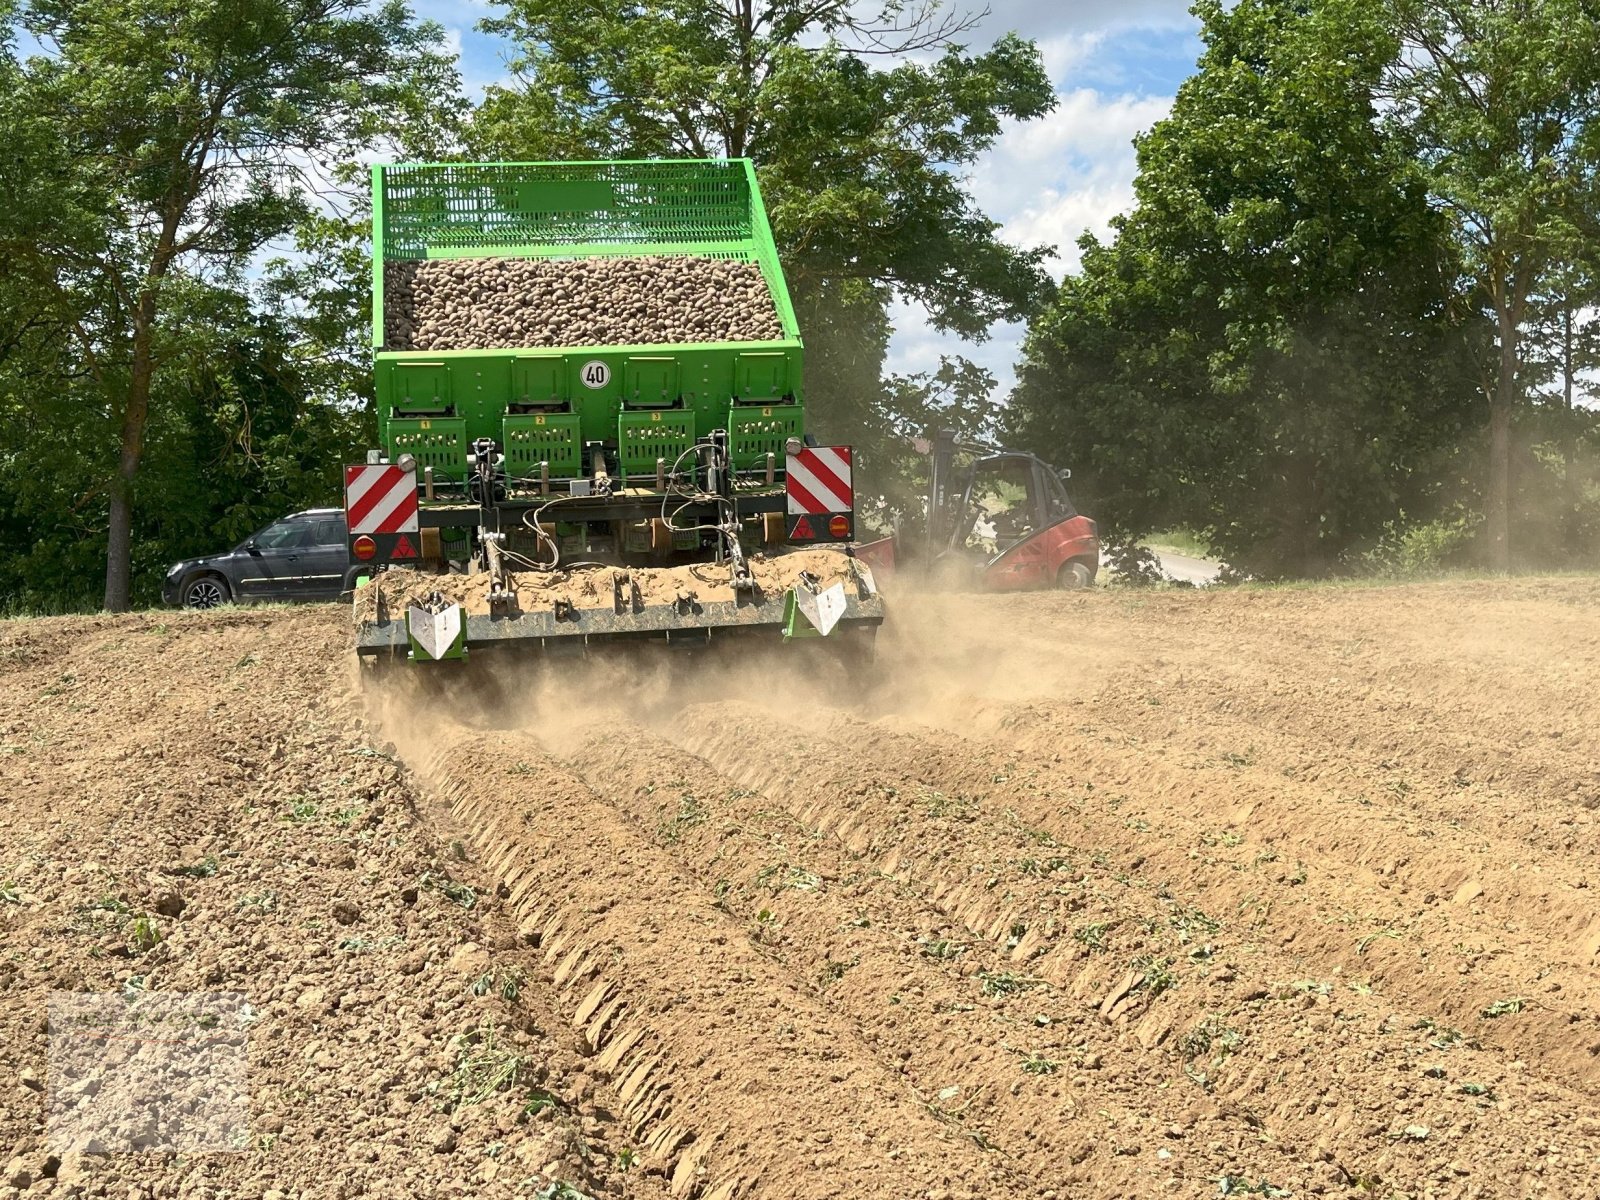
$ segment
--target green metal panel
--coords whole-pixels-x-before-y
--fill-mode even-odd
[[[727,427],[730,437],[730,451],[736,471],[765,468],[767,453],[774,454],[778,472],[782,471],[786,456],[785,445],[788,438],[802,436],[804,430],[803,409],[800,405],[750,406],[739,405],[728,412]]]
[[[631,407],[670,407],[676,404],[680,396],[678,384],[678,360],[674,355],[656,355],[652,356],[631,356],[625,360],[622,396],[624,403]]]
[[[501,438],[507,473],[514,478],[538,478],[540,462],[548,462],[551,477],[569,478],[584,475],[582,463],[581,420],[577,414],[567,413],[508,415],[504,417]]]
[[[547,405],[561,403],[567,398],[568,392],[565,384],[566,364],[562,356],[555,354],[518,355],[511,362],[511,404]]]
[[[794,339],[799,337],[798,327],[784,277],[753,164],[748,160],[738,160],[745,162],[748,174],[753,227],[752,238],[756,248],[756,258],[772,291],[782,326]],[[798,369],[793,376],[795,390],[798,394]]]
[[[553,180],[519,182],[517,194],[520,208],[525,212],[569,213],[588,212],[603,212],[615,207],[617,201],[615,188],[610,182],[580,180],[565,182]]]
[[[451,378],[450,395],[455,415],[465,419],[474,436],[487,436],[477,430],[492,431],[510,404],[519,402],[513,391],[512,378],[513,359],[502,357],[477,357],[471,359],[454,361],[447,364]]]
[[[384,286],[383,281],[385,256],[382,252],[375,233],[371,267],[373,279],[372,290],[373,302],[371,316],[372,328],[371,343],[375,352],[381,350],[384,344],[385,330]],[[382,180],[383,166],[373,166],[372,171],[373,192],[372,201],[372,227],[374,231],[383,230],[385,222]],[[384,374],[381,370],[378,374],[379,401],[383,400],[381,393]],[[380,407],[380,414],[386,411],[386,407]]]
[[[394,363],[392,370],[392,384],[391,405],[398,410],[443,412],[450,404],[450,373],[446,363],[434,360],[411,360]]]
[[[734,398],[742,400],[777,400],[788,394],[788,357],[780,351],[745,351],[736,356],[735,369]]]
[[[645,475],[654,476],[658,459],[665,459],[669,468],[678,457],[694,444],[696,424],[694,412],[682,410],[671,411],[625,412],[619,416],[618,437],[620,466],[623,473],[632,476]]]
[[[406,418],[394,417],[388,423],[390,455],[393,459],[406,452],[414,457],[419,467],[431,466],[451,479],[464,478],[466,470],[467,440],[467,422],[460,418]]]
[[[374,168],[375,189],[381,194],[382,219],[374,225],[382,260],[510,253],[532,257],[585,257],[646,252],[649,247],[674,246],[681,253],[755,255],[757,241],[772,242],[763,214],[754,212],[759,194],[747,159],[589,162],[399,164]]]

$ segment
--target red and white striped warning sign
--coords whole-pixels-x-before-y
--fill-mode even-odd
[[[404,471],[394,465],[347,465],[345,476],[346,511],[350,535],[371,534],[415,533],[419,529],[415,471]]]
[[[853,511],[852,454],[850,446],[835,447],[804,447],[797,453],[788,455],[786,464],[787,510],[790,515],[847,513]]]

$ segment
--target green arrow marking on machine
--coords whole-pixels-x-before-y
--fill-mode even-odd
[[[425,604],[410,606],[407,613],[407,631],[413,661],[421,659],[436,661],[448,659],[461,659],[466,656],[465,625],[461,605],[444,601],[436,592]]]

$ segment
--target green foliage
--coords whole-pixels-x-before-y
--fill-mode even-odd
[[[1007,996],[1016,994],[1044,985],[1044,981],[1028,976],[1012,972],[992,972],[980,970],[978,974],[981,984],[981,992],[987,996]]]
[[[1257,1195],[1272,1198],[1287,1198],[1294,1194],[1290,1190],[1276,1186],[1264,1179],[1257,1179],[1252,1182],[1248,1177],[1226,1174],[1214,1178],[1218,1186],[1217,1194],[1221,1196],[1246,1195]]]
[[[152,950],[164,940],[164,936],[154,918],[146,914],[133,918],[128,927],[128,941],[135,953],[142,954]]]
[[[339,0],[299,0],[255,7],[221,0],[31,0],[0,8],[0,122],[8,131],[8,154],[0,159],[0,251],[9,267],[0,283],[0,537],[32,550],[0,562],[0,592],[17,605],[49,609],[85,605],[95,593],[96,558],[106,561],[104,600],[111,608],[154,599],[166,564],[193,551],[217,551],[287,509],[336,496],[338,462],[361,434],[360,417],[328,369],[310,317],[277,304],[269,286],[255,297],[247,275],[263,247],[303,227],[315,250],[321,227],[318,200],[340,177],[335,165],[368,151],[379,140],[438,145],[457,105],[454,64],[438,51],[439,27],[416,22],[401,2],[356,7]],[[38,51],[22,62],[8,52],[20,34]]]
[[[1171,968],[1171,961],[1168,957],[1153,955],[1145,955],[1133,960],[1130,966],[1142,976],[1134,988],[1143,990],[1152,998],[1161,995],[1176,985],[1177,979]]]
[[[500,1029],[490,1021],[461,1034],[454,1042],[455,1056],[454,1068],[448,1082],[448,1095],[456,1109],[481,1103],[497,1093],[521,1084],[526,1071],[526,1056],[504,1042]]]
[[[1054,1074],[1059,1070],[1060,1064],[1057,1060],[1049,1058],[1042,1052],[1023,1052],[1022,1071],[1028,1074],[1038,1076]]]
[[[1085,239],[1083,265],[1031,330],[1009,423],[1018,439],[1074,469],[1079,502],[1113,534],[1137,536],[1167,525],[1187,525],[1235,566],[1259,575],[1318,574],[1339,568],[1384,521],[1423,507],[1436,486],[1435,459],[1471,433],[1470,391],[1457,364],[1462,333],[1451,307],[1454,261],[1445,220],[1434,209],[1403,143],[1377,127],[1379,81],[1396,48],[1376,8],[1248,0],[1228,10],[1210,0],[1197,6],[1207,47],[1196,74],[1181,87],[1171,115],[1138,142],[1137,209],[1116,222],[1110,244]]]
[[[1594,167],[1600,143],[1600,27],[1587,0],[1526,0],[1515,5],[1483,0],[1444,5],[1418,0],[1388,0],[1383,14],[1400,46],[1385,68],[1386,122],[1410,142],[1431,191],[1452,222],[1462,257],[1468,303],[1488,317],[1493,336],[1476,342],[1480,384],[1489,401],[1490,438],[1485,490],[1485,536],[1492,566],[1503,569],[1511,563],[1510,514],[1512,499],[1512,422],[1537,371],[1539,302],[1569,315],[1594,301],[1594,235],[1600,204]]]
[[[170,873],[189,878],[208,878],[216,875],[218,870],[218,861],[214,855],[206,855],[199,863],[176,868]]]
[[[1404,515],[1387,523],[1378,542],[1363,558],[1363,565],[1374,573],[1406,577],[1435,572],[1456,564],[1470,545],[1481,519],[1474,514],[1459,512],[1453,516],[1415,523],[1406,522]]]
[[[1485,1019],[1497,1019],[1504,1016],[1521,1013],[1528,1002],[1525,997],[1511,997],[1496,1001],[1481,1010],[1480,1016]]]

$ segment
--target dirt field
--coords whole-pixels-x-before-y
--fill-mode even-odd
[[[897,599],[870,688],[784,661],[565,663],[537,674],[477,664],[424,690],[413,672],[362,690],[345,653],[349,615],[342,607],[0,623],[0,1195],[144,1197],[573,1196],[732,1197],[1600,1196],[1600,581],[1560,580],[1374,588]],[[61,1153],[46,1140],[47,1107],[88,1112],[95,1087],[58,1081],[47,1060],[46,997],[58,992],[241,992],[250,1000],[248,1124],[227,1153]],[[137,1110],[118,1115],[115,1137],[161,1145],[163,1130]]]

